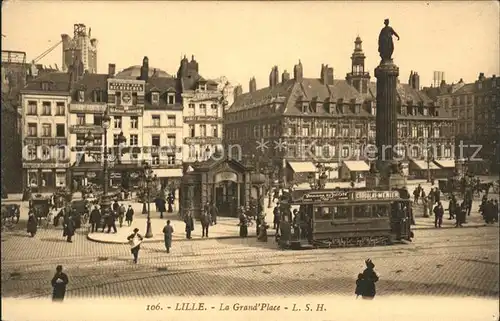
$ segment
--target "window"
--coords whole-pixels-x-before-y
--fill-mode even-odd
[[[120,145],[119,140],[119,136],[121,135],[117,134],[114,134],[113,137],[113,144],[114,146],[118,146]]]
[[[417,138],[418,136],[418,128],[416,126],[412,126],[411,129],[412,133],[411,131],[411,137],[413,138]]]
[[[152,126],[156,127],[160,127],[160,115],[153,115],[152,118]]]
[[[28,101],[27,111],[27,115],[37,115],[37,102],[35,101]]]
[[[66,150],[64,146],[62,147],[56,148],[56,159],[60,161],[66,160],[67,155],[66,154]]]
[[[133,94],[132,92],[132,105],[136,106],[138,102],[138,95],[135,91]]]
[[[188,108],[193,109],[195,109],[195,104],[190,103],[189,105],[188,103]]]
[[[309,128],[310,127],[304,126],[302,128],[302,136],[308,137],[310,135]]]
[[[340,206],[338,207],[332,207],[334,220],[347,220],[351,215],[350,210],[351,212],[351,207],[344,206]]]
[[[103,141],[103,137],[99,135],[95,135],[97,136],[94,136],[94,141],[93,146],[102,146],[103,144],[102,139]]]
[[[41,149],[41,156],[42,160],[49,160],[51,157],[51,150],[50,148],[46,146],[42,146]]]
[[[129,145],[132,146],[138,146],[138,135],[134,134],[132,134],[131,136],[130,134],[129,141]]]
[[[389,215],[389,206],[385,205],[373,205],[372,208],[372,213],[373,213],[372,217],[388,217]]]
[[[336,137],[336,126],[334,124],[330,124],[328,131],[328,135],[331,137]]]
[[[93,101],[96,102],[102,102],[102,91],[98,89],[97,89],[93,91]]]
[[[206,104],[200,104],[200,114],[202,115],[206,115],[207,113],[207,111]]]
[[[195,137],[195,126],[193,125],[189,125],[189,133],[190,137]]]
[[[315,221],[320,221],[327,220],[329,221],[333,219],[333,207],[316,207],[315,210],[314,217]]]
[[[348,126],[344,126],[342,129],[342,137],[348,137],[349,135],[349,128]]]
[[[317,137],[322,137],[323,135],[323,127],[321,126],[317,126],[315,129],[315,133]]]
[[[78,93],[78,101],[80,102],[84,102],[85,98],[85,92],[83,90],[79,90]]]
[[[371,217],[371,213],[370,206],[366,205],[360,205],[354,207],[354,217],[357,218],[369,218]]]
[[[117,129],[121,129],[122,127],[122,117],[120,116],[114,116],[114,128]]]
[[[56,115],[59,116],[64,116],[65,114],[65,103],[63,102],[57,102],[56,105]]]
[[[202,137],[206,137],[207,133],[206,125],[200,125],[200,136]]]
[[[42,105],[42,115],[49,116],[51,115],[51,103],[49,102],[43,102]]]
[[[167,119],[167,126],[170,127],[175,127],[176,125],[176,116],[168,116]]]
[[[172,134],[168,134],[170,135],[167,135],[167,146],[170,147],[175,147],[176,145],[176,135]]]
[[[30,137],[37,137],[37,123],[28,123],[28,131],[27,135]]]
[[[171,93],[168,94],[168,99],[167,103],[170,105],[175,104],[175,94]]]
[[[422,136],[425,138],[429,137],[429,129],[428,127],[424,127],[423,129]]]
[[[356,127],[355,130],[355,137],[357,138],[361,138],[362,136],[362,128],[358,127]]]
[[[86,138],[85,140],[86,134],[76,134],[76,145],[78,146],[82,146],[86,145]]]
[[[212,136],[214,137],[218,137],[218,125],[212,125]]]
[[[104,117],[100,114],[94,114],[93,117],[93,124],[97,126],[102,126],[102,117]]]
[[[451,158],[451,149],[450,147],[446,147],[444,151],[444,157],[447,158]]]
[[[167,164],[170,165],[175,165],[176,161],[175,163],[175,157],[174,155],[170,155],[168,156],[167,157]]]
[[[32,146],[28,145],[27,152],[27,160],[35,160],[37,157],[37,150],[35,146]]]
[[[349,147],[347,146],[343,146],[342,149],[342,157],[347,158],[345,157],[349,157]]]
[[[152,146],[156,146],[159,147],[160,145],[160,135],[152,135],[151,138]]]
[[[65,124],[56,124],[56,137],[65,137]]]
[[[189,146],[188,151],[188,157],[189,159],[193,159],[196,158],[197,154],[194,146]]]
[[[136,116],[131,116],[130,119],[130,128],[133,129],[138,129],[138,117]]]
[[[440,133],[440,129],[439,127],[435,127],[433,130],[434,136],[435,138],[439,138],[441,136]]]
[[[153,92],[151,95],[151,100],[152,104],[157,105],[159,104],[159,93],[157,92]]]
[[[159,165],[160,163],[160,159],[158,154],[153,155],[151,157],[152,161],[152,165]]]
[[[47,124],[42,124],[42,137],[51,137],[51,124],[49,124],[45,123]]]
[[[77,114],[76,117],[76,124],[79,125],[85,125],[85,114]]]

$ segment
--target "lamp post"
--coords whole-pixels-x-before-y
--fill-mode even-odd
[[[143,164],[143,178],[144,184],[147,200],[147,219],[146,232],[145,237],[148,238],[152,238],[153,236],[151,224],[150,209],[150,185],[153,180],[153,171],[151,167],[148,163],[144,161]]]
[[[272,191],[273,193],[272,188],[274,184],[274,171],[273,164],[272,160],[269,160],[268,167],[267,171],[266,171],[268,182],[268,208],[272,208],[272,196],[273,198]]]
[[[101,198],[101,208],[104,213],[109,213],[111,202],[110,198],[108,194],[109,186],[108,154],[107,137],[107,131],[109,128],[111,119],[108,113],[107,109],[102,116],[102,121],[101,125],[103,129],[104,141],[103,139],[104,147],[102,154],[103,166],[103,194]],[[86,138],[86,142],[88,146],[92,146],[94,142],[94,137],[90,131],[89,131]],[[89,155],[91,155],[90,152],[89,150]]]
[[[430,147],[428,147],[427,152],[427,181],[428,183],[431,182],[431,175],[430,164],[433,160],[433,158],[432,151]]]

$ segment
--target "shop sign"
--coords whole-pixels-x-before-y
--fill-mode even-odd
[[[349,192],[345,191],[320,191],[316,192],[310,192],[303,195],[302,199],[303,201],[312,202],[326,202],[338,200],[348,200],[349,198]]]
[[[54,163],[41,162],[37,163],[23,163],[23,168],[32,169],[44,169],[63,168],[68,168],[70,164],[68,163]]]
[[[360,191],[355,193],[355,199],[358,200],[385,200],[398,199],[399,197],[399,192],[397,191]]]
[[[223,122],[223,118],[215,116],[188,116],[184,117],[184,123],[197,122],[195,123],[204,122]]]
[[[111,106],[110,105],[109,110],[110,115],[124,115],[141,116],[143,113],[143,108],[141,107],[118,106]]]
[[[69,109],[70,113],[86,113],[101,114],[105,112],[106,108],[106,104],[78,104],[72,103],[69,105]]]
[[[124,91],[140,93],[144,93],[144,81],[137,81],[112,80],[108,80],[108,91]]]

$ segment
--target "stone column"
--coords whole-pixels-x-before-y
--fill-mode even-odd
[[[379,187],[385,189],[398,186],[404,183],[404,176],[402,183],[398,173],[395,170],[398,162],[395,158],[397,155],[394,150],[398,143],[397,130],[397,116],[398,112],[397,95],[397,81],[399,74],[399,69],[392,61],[382,61],[380,65],[375,69],[375,75],[377,79],[376,118],[376,143],[378,150],[378,155],[377,168],[380,173]]]

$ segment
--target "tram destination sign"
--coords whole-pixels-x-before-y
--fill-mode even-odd
[[[355,199],[358,200],[383,200],[398,199],[400,196],[398,191],[358,191],[360,192],[355,192]]]
[[[307,193],[302,196],[302,200],[305,202],[325,202],[339,200],[348,200],[349,198],[349,192],[345,191],[323,191],[319,192],[311,192]]]

